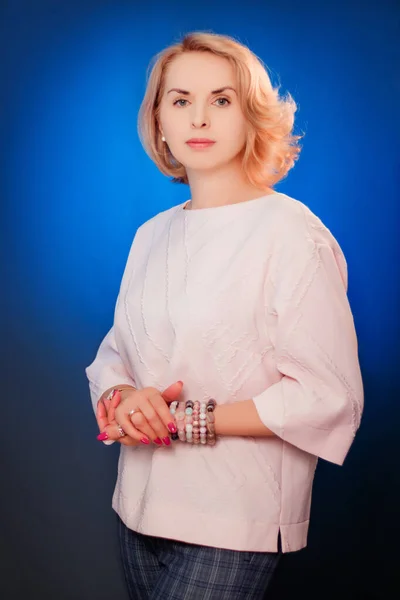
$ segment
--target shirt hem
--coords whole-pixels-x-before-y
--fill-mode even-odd
[[[307,544],[307,536],[309,525],[309,520],[298,523],[287,524],[271,523],[244,520],[240,521],[234,521],[220,518],[207,514],[191,514],[176,506],[163,505],[161,508],[149,507],[139,514],[125,511],[114,497],[112,507],[127,527],[141,534],[181,541],[186,543],[240,551],[261,552],[278,552],[278,535],[281,534],[281,541],[282,553],[294,552],[303,549]],[[196,528],[192,527],[196,522]]]

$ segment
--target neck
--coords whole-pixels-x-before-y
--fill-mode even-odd
[[[186,204],[185,210],[209,208],[232,204],[257,198],[275,192],[271,187],[258,188],[245,181],[242,171],[237,165],[230,164],[215,172],[193,171],[187,169],[188,180],[191,193],[191,201]]]

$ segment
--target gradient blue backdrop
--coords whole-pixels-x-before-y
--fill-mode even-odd
[[[127,598],[120,569],[111,497],[115,480],[118,448],[99,445],[84,372],[112,321],[114,304],[127,254],[136,228],[153,215],[191,197],[187,186],[174,185],[157,170],[140,145],[136,129],[137,114],[145,88],[147,66],[153,55],[191,30],[206,30],[231,35],[247,45],[270,67],[274,84],[291,93],[298,104],[297,130],[305,132],[300,162],[277,188],[305,202],[331,228],[346,254],[349,268],[349,296],[356,322],[367,403],[360,432],[343,468],[320,462],[316,475],[308,549],[285,558],[274,582],[271,598],[287,598],[296,592],[311,598],[387,598],[397,564],[399,486],[398,452],[399,284],[399,115],[399,4],[388,0],[364,2],[285,2],[215,3],[154,2],[139,6],[134,2],[46,1],[1,3],[1,102],[2,314],[2,365],[3,397],[1,455],[6,458],[1,497],[2,584],[8,600],[34,595],[53,600]]]

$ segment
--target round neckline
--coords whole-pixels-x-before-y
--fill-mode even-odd
[[[185,215],[193,214],[198,213],[207,213],[211,211],[215,212],[215,211],[219,212],[229,208],[232,209],[235,207],[242,207],[245,205],[254,206],[255,204],[265,200],[266,199],[274,196],[279,195],[280,192],[273,192],[253,199],[219,206],[202,208],[186,210],[184,207],[191,201],[191,199],[187,200],[179,205],[178,208],[181,213]]]

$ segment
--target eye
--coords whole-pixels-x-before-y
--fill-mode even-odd
[[[175,100],[177,101],[174,101],[173,105],[177,105],[180,102],[187,102],[187,100],[182,98],[179,99]],[[179,106],[183,106],[181,103]]]
[[[180,104],[178,103],[187,102],[187,100],[183,98],[179,98],[173,102],[173,105],[177,105],[181,107],[185,106],[184,104]],[[231,104],[230,100],[227,99],[229,98],[221,97],[214,102],[223,101],[224,101],[228,104],[219,104],[219,106],[225,106]]]
[[[220,100],[225,100],[229,106],[230,102],[231,103],[227,98],[223,97],[219,98],[215,101],[218,102]],[[218,106],[226,106],[226,104],[221,104]]]

